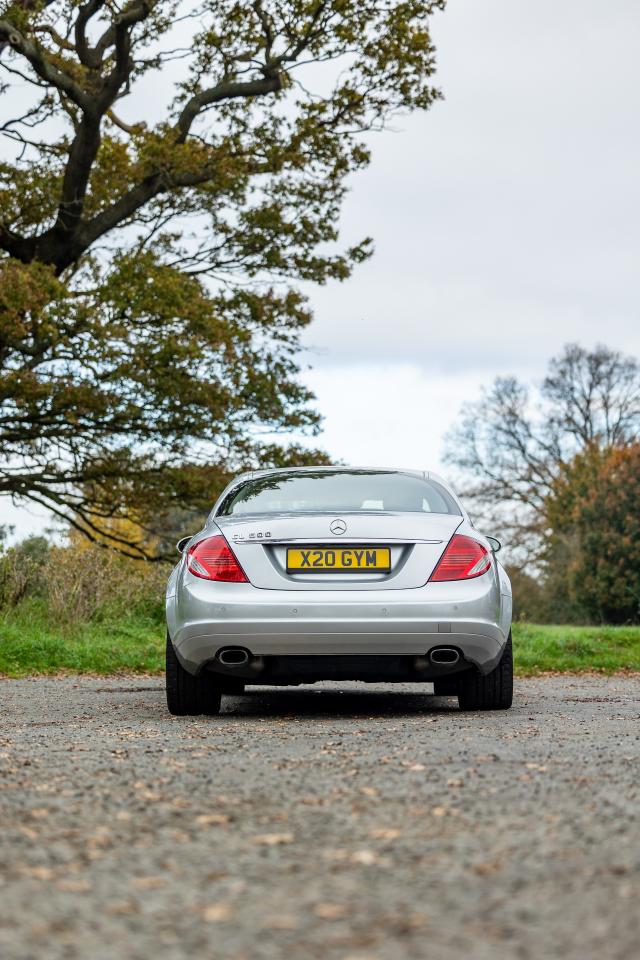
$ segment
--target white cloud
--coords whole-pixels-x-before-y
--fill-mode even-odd
[[[640,354],[640,289],[636,280],[640,252],[640,140],[636,118],[640,112],[640,18],[635,0],[619,0],[605,9],[595,0],[508,0],[451,0],[444,14],[433,20],[439,63],[438,81],[447,98],[426,114],[416,114],[397,123],[400,132],[372,137],[373,166],[356,180],[342,217],[345,241],[371,234],[376,241],[376,255],[345,284],[309,290],[317,316],[307,340],[319,349],[316,364],[416,359],[435,368],[484,370],[488,379],[499,372],[541,373],[548,358],[570,339],[592,344],[599,340],[626,351]]]
[[[447,472],[442,466],[442,436],[457,418],[461,400],[480,388],[480,378],[470,379],[467,374],[450,375],[432,374],[411,363],[357,365],[317,368],[305,378],[318,397],[318,406],[325,418],[322,442],[334,457],[351,465],[372,466],[391,466]]]

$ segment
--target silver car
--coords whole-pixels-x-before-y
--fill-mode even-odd
[[[431,682],[436,694],[456,695],[463,710],[506,709],[512,703],[511,584],[496,556],[499,542],[478,533],[451,487],[429,472],[345,467],[308,467],[258,471],[240,476],[223,491],[201,531],[178,542],[182,558],[170,576],[167,591],[167,701],[170,712],[177,715],[215,714],[220,710],[221,694],[241,694],[246,684],[289,685],[329,679],[380,682]]]

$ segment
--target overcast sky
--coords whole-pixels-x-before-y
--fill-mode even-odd
[[[365,232],[375,237],[376,254],[349,282],[312,292],[317,319],[307,339],[317,347],[310,379],[325,417],[324,443],[331,452],[349,461],[440,467],[443,435],[464,401],[472,401],[481,385],[509,372],[534,381],[542,377],[548,358],[573,339],[589,346],[599,342],[639,355],[640,347],[640,4],[635,0],[450,0],[447,10],[432,22],[439,62],[438,79],[446,98],[427,113],[398,122],[397,131],[375,139],[373,167],[358,178],[343,215],[349,240]]]
[[[640,2],[630,0],[450,0],[446,12],[433,19],[433,33],[438,50],[438,83],[446,98],[426,113],[397,120],[392,131],[373,137],[374,160],[369,170],[358,175],[343,213],[343,239],[346,243],[370,234],[375,240],[375,256],[346,283],[308,289],[317,318],[306,336],[312,368],[306,375],[326,419],[320,443],[335,457],[353,463],[441,469],[442,439],[464,402],[471,402],[496,375],[512,373],[531,381],[542,378],[548,360],[570,340],[591,346],[598,342],[640,356]],[[42,526],[43,520],[32,512],[17,511],[0,499],[0,521],[15,523],[21,536]]]

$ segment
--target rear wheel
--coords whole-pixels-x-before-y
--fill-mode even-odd
[[[215,678],[215,682],[219,687],[223,694],[231,696],[241,696],[245,690],[245,683],[242,679],[217,675]]]
[[[444,678],[433,680],[434,690],[434,694],[437,696],[454,696],[458,694],[459,686],[459,680],[452,678]]]
[[[485,676],[473,673],[464,675],[459,679],[458,698],[460,709],[466,711],[507,709],[511,707],[513,696],[513,664],[512,639],[510,633],[500,661],[497,666],[492,672]]]
[[[221,691],[212,680],[210,676],[204,673],[194,676],[184,669],[177,658],[171,639],[167,633],[166,646],[166,689],[167,705],[170,713],[177,716],[214,715],[219,713],[221,701]]]

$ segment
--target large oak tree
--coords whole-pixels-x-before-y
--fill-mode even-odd
[[[338,245],[337,220],[349,177],[370,160],[363,133],[383,127],[397,111],[428,108],[438,94],[430,82],[435,66],[428,18],[445,0],[208,0],[188,2],[177,0],[23,0],[0,7],[0,64],[3,149],[0,182],[0,493],[42,504],[96,538],[108,527],[113,541],[135,556],[145,545],[120,518],[133,518],[142,524],[179,504],[205,505],[228,472],[248,463],[282,463],[306,457],[301,451],[260,441],[266,433],[316,428],[318,420],[297,377],[299,336],[310,318],[307,304],[290,282],[342,279],[371,252],[367,238],[347,249]]]

